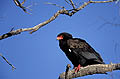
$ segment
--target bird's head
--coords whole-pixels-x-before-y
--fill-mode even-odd
[[[65,40],[73,38],[72,37],[72,35],[68,33],[64,32],[59,34],[58,33],[57,40]]]

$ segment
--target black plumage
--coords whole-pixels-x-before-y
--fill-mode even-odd
[[[75,67],[77,67],[79,64],[84,67],[84,66],[96,64],[104,64],[104,63],[100,55],[84,40],[79,38],[73,38],[71,34],[64,32],[62,33],[60,33],[57,37],[57,38],[59,41],[59,45],[63,52],[65,52],[65,53],[68,58],[72,63],[74,66]]]

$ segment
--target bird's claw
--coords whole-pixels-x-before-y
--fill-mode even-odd
[[[75,67],[75,73],[79,71],[81,66],[80,65],[79,63],[78,67]]]

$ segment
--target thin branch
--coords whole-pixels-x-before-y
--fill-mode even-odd
[[[21,3],[20,4],[19,0],[13,0],[16,5],[17,6],[21,8],[24,12],[29,14],[31,13],[28,13],[26,9],[29,9],[25,7],[22,5],[24,4],[26,0],[25,0]]]
[[[106,74],[106,72],[112,72],[114,70],[120,70],[120,63],[118,64],[104,64],[90,65],[85,67],[81,67],[80,71],[76,73],[75,72],[74,68],[73,70],[69,70],[68,74],[70,75],[68,75],[69,79],[80,77],[88,75],[99,74]],[[67,72],[64,72],[60,74],[59,79],[65,79],[65,73]]]
[[[56,6],[61,8],[65,8],[62,6],[60,6],[56,4],[47,2],[45,3],[48,4]]]
[[[25,0],[20,4],[23,5],[24,4],[26,0]]]
[[[33,3],[30,5],[26,6],[26,9],[29,9],[31,11],[33,10],[29,8],[36,5],[39,5],[37,3]]]
[[[5,58],[0,52],[0,56],[12,67],[12,71],[13,70],[17,69]]]
[[[74,10],[75,8],[75,6],[72,0],[69,0],[73,8]]]
[[[72,4],[66,0],[64,1],[70,5]]]
[[[20,34],[21,32],[30,31],[31,31],[30,34],[31,34],[36,31],[40,29],[42,27],[56,19],[60,14],[64,14],[70,16],[74,15],[75,13],[81,10],[91,3],[104,3],[113,2],[113,0],[105,1],[93,1],[89,0],[91,1],[86,2],[78,8],[69,10],[67,10],[64,8],[60,10],[59,10],[49,19],[37,25],[30,28],[25,28],[14,30],[5,34],[4,34],[0,36],[0,40],[4,39],[8,37],[10,37],[14,35]],[[17,1],[19,0],[15,0],[13,1]],[[17,3],[19,3],[18,1]],[[21,5],[20,3],[19,5]],[[17,5],[17,4],[16,3],[16,5]]]
[[[70,2],[69,1],[71,1],[71,0],[68,1],[66,0],[64,1],[70,5],[74,5],[74,7],[78,5],[76,3],[75,4],[73,3],[73,0],[72,3]],[[74,8],[75,9],[75,8]]]

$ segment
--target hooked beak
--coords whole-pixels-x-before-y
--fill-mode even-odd
[[[64,38],[62,36],[58,36],[57,39],[58,40],[62,40]]]

